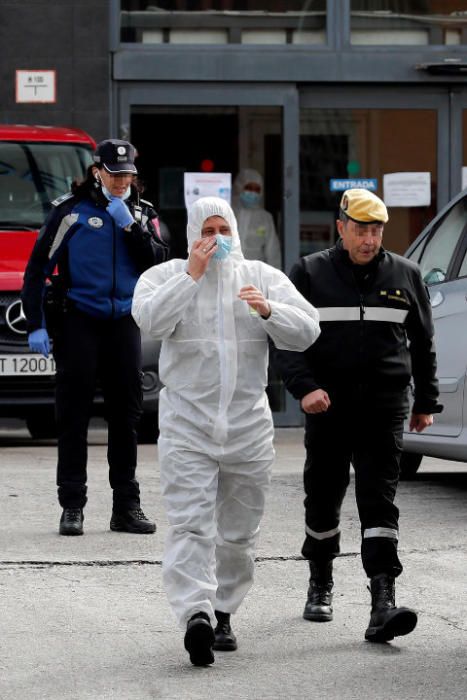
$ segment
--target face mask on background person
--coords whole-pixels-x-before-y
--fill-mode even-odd
[[[258,205],[260,200],[260,194],[256,192],[249,190],[245,190],[240,193],[240,199],[243,204],[246,208],[252,208]]]
[[[232,236],[225,236],[220,234],[216,234],[215,239],[216,237],[217,248],[216,252],[213,254],[212,258],[219,261],[223,260],[227,258],[231,251],[232,245]]]

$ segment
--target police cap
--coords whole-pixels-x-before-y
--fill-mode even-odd
[[[137,170],[134,162],[136,155],[136,151],[133,145],[126,141],[115,139],[107,139],[98,144],[93,157],[94,161],[98,166],[102,166],[110,173],[126,173],[137,174]]]

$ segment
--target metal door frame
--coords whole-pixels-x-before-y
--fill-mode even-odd
[[[283,181],[283,199],[282,212],[284,223],[283,229],[284,245],[284,270],[288,271],[299,256],[299,110],[298,93],[295,84],[260,84],[166,83],[133,83],[114,83],[113,94],[113,114],[117,116],[112,126],[112,133],[120,135],[128,133],[132,108],[138,107],[197,106],[213,107],[218,106],[259,106],[282,107]],[[273,413],[275,426],[295,426],[303,423],[298,404],[289,393],[285,390],[285,410]],[[165,136],[154,134],[155,141]]]

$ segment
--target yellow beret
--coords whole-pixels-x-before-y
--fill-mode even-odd
[[[341,210],[351,219],[359,223],[381,222],[386,223],[389,217],[386,206],[382,200],[367,189],[347,189],[343,194],[340,204]]]

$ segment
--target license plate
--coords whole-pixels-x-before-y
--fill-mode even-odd
[[[23,354],[21,355],[0,355],[0,376],[7,376],[54,375],[56,370],[55,366],[55,362],[52,356],[46,358],[38,354]]]

